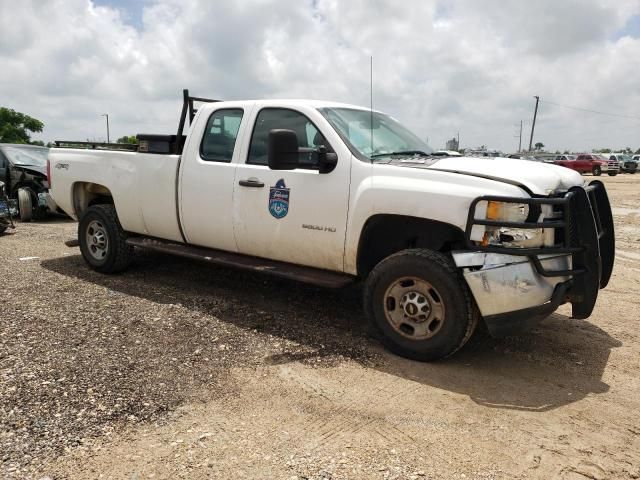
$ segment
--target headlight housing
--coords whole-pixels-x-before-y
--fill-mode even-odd
[[[490,220],[514,222],[523,222],[529,217],[529,206],[530,205],[496,201],[488,201],[486,209],[486,219]]]
[[[477,229],[472,237],[481,246],[493,246],[513,248],[534,248],[554,245],[554,230],[539,228],[521,228],[517,226],[499,225],[488,225],[484,226],[476,225],[473,229]],[[517,223],[541,222],[546,218],[553,218],[553,208],[549,205],[538,206],[515,202],[506,202],[495,200],[490,200],[477,203],[474,219],[479,220],[486,220],[492,222]]]

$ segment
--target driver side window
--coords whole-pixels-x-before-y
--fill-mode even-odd
[[[267,157],[269,132],[273,129],[285,129],[295,131],[299,148],[309,148],[316,149],[322,145],[326,146],[328,151],[333,151],[324,137],[310,120],[303,114],[294,110],[279,108],[264,108],[258,114],[253,131],[247,160],[247,164],[268,165]],[[300,153],[300,168],[318,169],[318,155],[314,152]]]

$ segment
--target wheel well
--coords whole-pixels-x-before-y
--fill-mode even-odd
[[[83,212],[92,205],[103,204],[113,204],[113,196],[108,188],[99,184],[88,182],[78,182],[74,184],[73,191],[73,199],[74,211],[79,218]]]
[[[446,252],[464,246],[464,232],[459,228],[443,222],[415,217],[395,215],[376,215],[368,219],[362,231],[358,249],[357,264],[358,274],[364,277],[382,260],[392,254],[408,248],[427,248],[435,251]]]

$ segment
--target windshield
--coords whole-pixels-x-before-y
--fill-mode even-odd
[[[13,165],[46,166],[46,164],[48,153],[48,148],[17,147],[4,147],[3,151]]]
[[[620,161],[627,161],[631,160],[631,159],[630,155],[618,155],[619,162]]]
[[[364,110],[345,108],[321,108],[320,111],[352,149],[358,152],[360,156],[373,161],[394,155],[427,155],[433,152],[432,148],[396,120],[386,114]]]

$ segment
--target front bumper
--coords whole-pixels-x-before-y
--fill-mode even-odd
[[[572,283],[571,276],[562,276],[546,277],[537,273],[535,265],[528,257],[478,252],[452,252],[455,263],[460,268],[491,335],[495,337],[514,334],[531,327],[537,321],[546,317],[567,301],[566,294]],[[546,270],[570,270],[572,266],[572,259],[570,255],[541,255],[537,259]]]
[[[614,226],[609,202],[603,182],[595,181],[586,187],[574,187],[561,197],[536,197],[525,199],[502,199],[498,197],[481,197],[472,203],[466,231],[467,243],[471,251],[452,252],[456,266],[463,269],[463,274],[490,331],[495,336],[529,327],[531,322],[549,315],[562,303],[570,302],[572,306],[572,317],[582,319],[587,318],[594,308],[599,289],[606,287],[612,273],[615,251]],[[471,231],[475,225],[495,226],[497,222],[474,218],[475,206],[482,200],[510,201],[532,205],[551,204],[563,212],[562,218],[537,222],[501,222],[505,227],[531,229],[556,228],[556,244],[550,247],[534,248],[509,248],[498,246],[481,246],[471,240]]]

